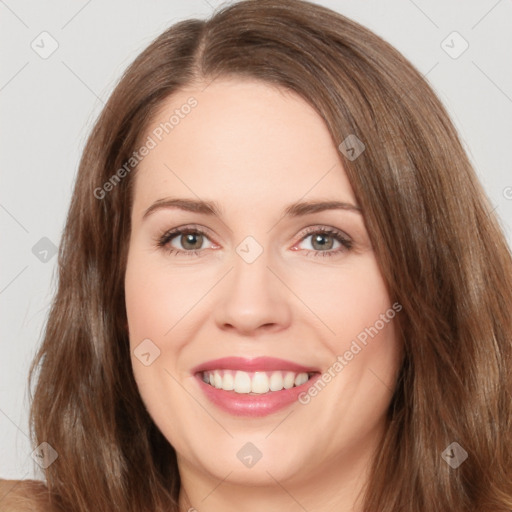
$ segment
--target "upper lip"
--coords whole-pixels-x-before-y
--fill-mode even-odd
[[[208,361],[202,363],[191,370],[193,374],[214,370],[222,369],[239,370],[248,372],[265,371],[271,371],[286,370],[301,373],[312,373],[320,371],[317,368],[305,366],[294,362],[278,358],[270,357],[242,358],[240,357],[225,357]]]

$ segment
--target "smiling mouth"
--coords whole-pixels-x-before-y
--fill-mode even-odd
[[[309,381],[311,377],[320,372],[296,372],[288,370],[247,372],[240,370],[219,369],[203,371],[198,373],[199,377],[207,384],[217,389],[227,391],[233,391],[240,394],[255,395],[270,393],[301,386]]]

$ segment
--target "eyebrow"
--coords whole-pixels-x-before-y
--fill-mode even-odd
[[[214,201],[206,201],[193,199],[179,198],[164,198],[156,201],[143,213],[143,220],[155,212],[162,209],[176,209],[218,217],[222,218],[222,209],[218,203]],[[284,210],[284,216],[293,217],[297,217],[328,210],[344,210],[358,213],[362,213],[361,207],[345,202],[333,200],[329,201],[312,201],[298,202],[288,205]]]

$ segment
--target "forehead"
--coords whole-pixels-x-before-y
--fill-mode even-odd
[[[260,208],[264,203],[268,209],[275,204],[291,203],[300,199],[325,198],[354,202],[353,193],[342,166],[338,150],[322,118],[308,103],[295,93],[259,81],[224,79],[188,89],[180,90],[164,101],[141,139],[153,147],[139,164],[136,172],[134,208],[141,208],[165,195],[210,198],[222,203],[226,201],[238,208]]]

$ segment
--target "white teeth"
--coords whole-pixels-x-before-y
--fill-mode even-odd
[[[238,393],[247,393],[251,392],[251,380],[249,374],[241,371],[237,371],[235,375],[234,382],[234,391]],[[217,371],[213,372],[217,374]]]
[[[284,387],[285,389],[289,389],[293,387],[294,385],[295,377],[295,373],[291,372],[287,372],[284,378]]]
[[[269,380],[269,389],[272,391],[278,391],[283,389],[284,385],[283,377],[281,372],[273,372]]]
[[[308,379],[308,375],[305,373],[301,373],[297,375],[294,382],[295,386],[299,386],[305,383]]]
[[[222,388],[223,380],[222,376],[217,372],[215,372],[214,375],[214,386],[219,389]]]
[[[218,389],[222,389],[228,391],[233,391],[243,394],[262,394],[291,388],[306,383],[309,379],[308,373],[301,373],[278,371],[269,372],[259,371],[250,373],[244,371],[215,370],[202,372],[202,380]]]
[[[257,394],[265,393],[269,391],[269,379],[265,372],[255,372],[253,378],[252,377],[251,389],[253,393],[259,393]]]
[[[225,372],[223,378],[223,380],[222,389],[227,390],[234,390],[234,378],[231,372]]]

